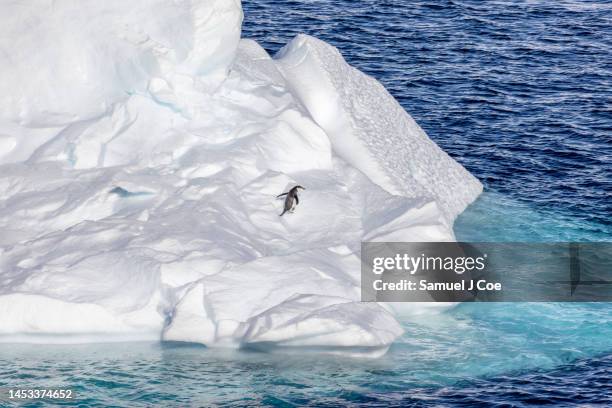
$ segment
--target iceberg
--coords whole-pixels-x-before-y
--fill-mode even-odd
[[[0,41],[0,96],[0,342],[70,343],[96,341],[156,340],[200,343],[207,346],[265,350],[297,350],[370,357],[381,356],[403,332],[399,319],[403,312],[422,312],[427,305],[392,305],[360,302],[360,241],[452,241],[454,218],[482,192],[482,184],[439,148],[376,80],[348,65],[337,49],[313,37],[299,35],[273,57],[253,40],[239,38],[243,12],[238,0],[182,1],[109,1],[86,5],[72,0],[37,1],[24,4],[14,2],[3,5]],[[296,213],[279,218],[283,202],[274,198],[296,183],[307,187]]]

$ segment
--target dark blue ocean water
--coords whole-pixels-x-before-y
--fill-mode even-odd
[[[380,80],[427,132],[430,137],[484,182],[487,192],[455,222],[458,239],[480,241],[611,241],[612,233],[612,3],[579,1],[376,0],[244,0],[245,20],[243,35],[257,40],[272,54],[299,32],[310,34],[336,45],[350,63]],[[75,388],[82,406],[299,406],[529,406],[538,404],[612,406],[612,305],[606,304],[465,304],[437,317],[405,321],[406,334],[379,360],[366,360],[308,355],[275,355],[153,343],[60,346],[0,345],[0,386],[61,386]],[[0,399],[0,406],[16,405]]]
[[[254,38],[273,54],[299,32],[313,35],[337,46],[349,63],[378,79],[439,145],[482,181],[487,191],[501,193],[502,200],[485,195],[470,217],[485,217],[492,229],[502,223],[497,235],[520,240],[610,240],[612,236],[612,3],[603,1],[441,0],[248,0],[243,2],[245,13],[243,36]],[[535,209],[538,226],[531,229]]]

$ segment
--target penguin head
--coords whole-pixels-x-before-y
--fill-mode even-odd
[[[305,189],[303,186],[299,185],[298,185],[293,188],[297,190],[298,189],[306,190]]]

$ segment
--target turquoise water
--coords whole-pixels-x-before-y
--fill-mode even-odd
[[[531,304],[502,304],[466,305],[440,317],[406,324],[407,334],[382,359],[368,360],[306,355],[280,355],[224,350],[210,350],[202,347],[142,343],[103,345],[54,346],[4,346],[0,352],[3,370],[0,382],[3,386],[62,386],[74,388],[81,403],[90,406],[147,406],[151,404],[179,406],[193,406],[217,404],[239,406],[246,404],[287,406],[309,404],[361,404],[397,400],[409,396],[422,402],[443,403],[451,401],[435,394],[470,380],[490,379],[502,374],[507,377],[520,376],[538,370],[547,370],[588,357],[598,356],[608,350],[612,328],[609,322],[609,310],[602,306]]]
[[[536,208],[523,200],[519,200],[508,195],[495,192],[484,192],[455,222],[454,229],[458,241],[473,242],[609,242],[612,238],[610,226],[575,217],[572,213]]]

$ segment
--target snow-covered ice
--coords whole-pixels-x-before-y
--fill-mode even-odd
[[[402,310],[385,305],[359,302],[360,241],[453,241],[453,219],[481,192],[481,184],[435,144],[376,80],[347,65],[338,50],[314,37],[298,36],[272,59],[255,41],[240,38],[242,11],[238,0],[178,1],[149,0],[92,2],[42,1],[3,3],[0,19],[0,258],[0,342],[72,342],[156,339],[202,343],[208,346],[303,350],[379,357],[402,332],[396,313],[422,310],[422,306],[402,305]],[[283,202],[274,197],[297,183],[306,186],[296,212],[279,218]]]

